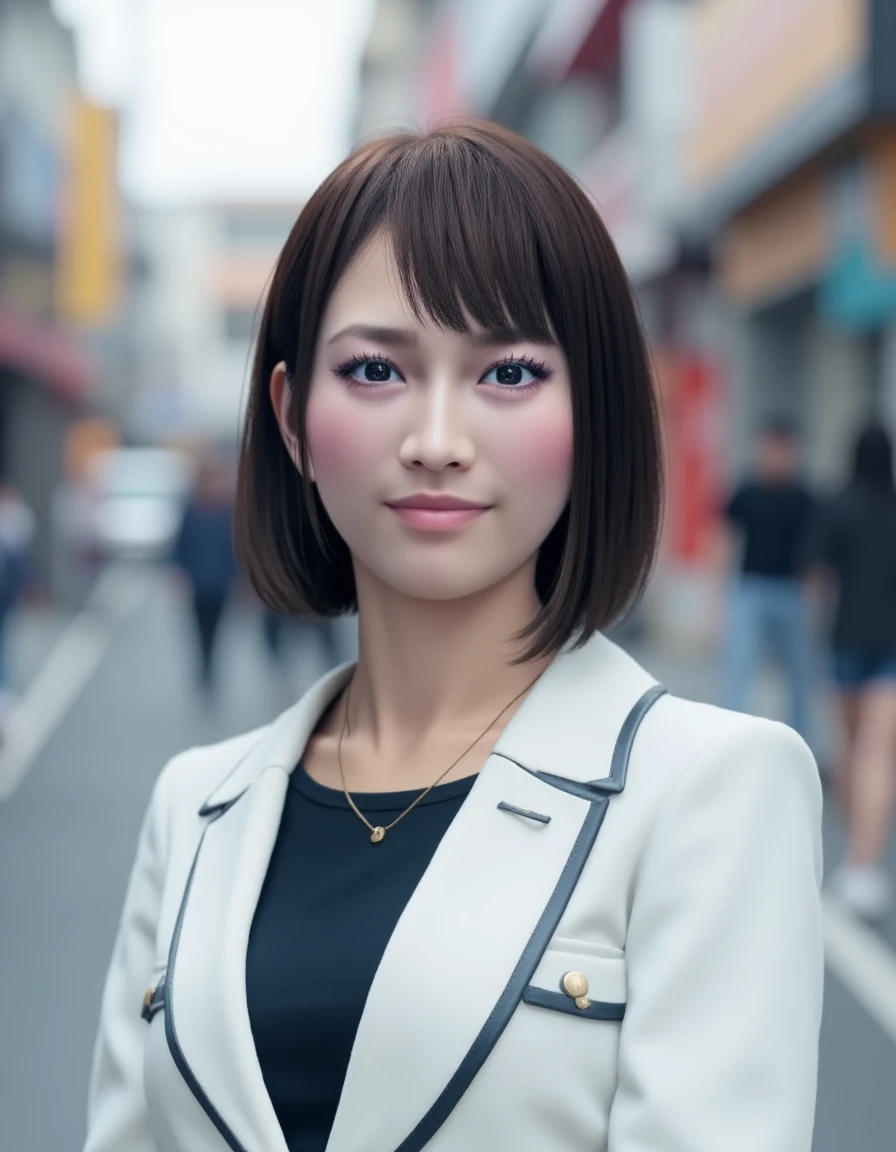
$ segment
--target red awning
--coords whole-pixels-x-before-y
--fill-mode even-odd
[[[23,317],[0,307],[0,368],[12,369],[47,385],[64,398],[75,401],[83,400],[90,391],[93,378],[92,366],[86,353],[74,339],[58,328]]]

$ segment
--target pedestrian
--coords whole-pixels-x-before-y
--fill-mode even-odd
[[[288,621],[284,616],[267,608],[263,608],[261,615],[262,635],[265,648],[271,661],[278,673],[282,673],[286,654],[285,636],[288,626]]]
[[[212,461],[203,461],[198,470],[194,492],[185,509],[172,557],[173,562],[183,575],[189,588],[191,608],[198,645],[198,679],[201,690],[208,697],[213,696],[215,685],[215,653],[220,624],[237,579],[238,572],[233,546],[232,500],[221,469]]]
[[[264,730],[179,755],[163,770],[148,810],[104,994],[91,1082],[87,1152],[323,1151],[576,1152],[708,1149],[810,1152],[823,984],[820,781],[810,749],[786,726],[672,696],[603,632],[643,592],[656,554],[661,509],[661,442],[649,358],[624,270],[592,202],[573,178],[533,144],[495,125],[461,121],[427,134],[398,133],[362,144],[307,201],[278,261],[260,326],[242,444],[236,510],[238,552],[255,591],[276,612],[334,617],[358,610],[359,658],[325,676]]]
[[[3,479],[0,483],[0,726],[4,725],[16,702],[16,694],[10,681],[8,665],[8,636],[9,624],[29,579],[31,550],[35,533],[35,516],[12,483]]]
[[[756,444],[754,471],[732,492],[724,509],[724,523],[730,536],[725,560],[729,573],[729,604],[724,659],[724,707],[746,713],[757,674],[768,656],[776,657],[785,674],[789,693],[788,723],[811,745],[814,736],[811,720],[813,669],[809,604],[799,558],[815,503],[807,485],[799,478],[797,437],[789,421],[777,417],[764,426]]]
[[[851,477],[844,489],[820,508],[806,546],[806,559],[832,580],[837,588],[830,639],[832,676],[840,723],[841,748],[834,774],[835,793],[847,832],[845,859],[831,874],[830,889],[858,914],[874,920],[886,914],[893,905],[893,882],[883,863],[893,824],[896,797],[896,486],[894,482],[892,440],[885,428],[873,424],[859,434],[854,446]]]

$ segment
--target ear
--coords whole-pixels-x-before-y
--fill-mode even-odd
[[[270,398],[284,444],[298,471],[302,472],[300,448],[294,425],[294,392],[289,380],[285,362],[280,361],[273,369],[270,384]],[[313,468],[309,459],[309,479],[314,482]]]

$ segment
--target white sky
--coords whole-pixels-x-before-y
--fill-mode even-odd
[[[53,0],[58,14],[76,29],[82,83],[93,99],[121,105],[125,116],[121,175],[127,193],[145,204],[212,198],[302,198],[340,161],[349,144],[348,127],[356,93],[358,59],[372,16],[373,0]]]

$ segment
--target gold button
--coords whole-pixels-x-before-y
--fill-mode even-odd
[[[586,977],[583,973],[575,971],[570,971],[565,974],[562,979],[562,987],[564,992],[572,998],[578,1000],[586,997],[589,989],[588,981]]]
[[[143,1003],[144,1007],[148,1009],[150,1006],[153,993],[153,988],[149,987],[146,991],[144,996]]]

